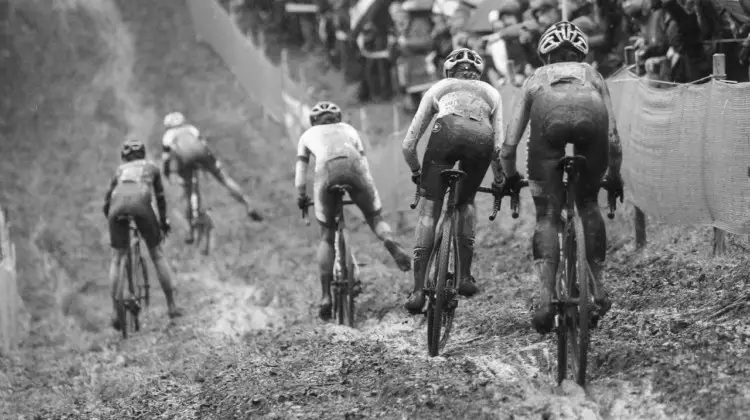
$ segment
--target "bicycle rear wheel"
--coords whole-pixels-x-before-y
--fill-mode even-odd
[[[346,281],[345,293],[343,297],[346,299],[345,305],[347,314],[347,318],[349,327],[354,328],[355,322],[355,300],[354,291],[356,286],[354,272],[350,256],[350,252],[347,247],[347,238],[343,229],[340,233],[341,242],[340,249],[342,250],[344,258],[344,268],[342,276]]]
[[[588,353],[590,340],[589,321],[590,304],[589,299],[589,270],[587,258],[585,236],[582,221],[576,208],[573,219],[575,235],[575,244],[576,280],[572,292],[578,299],[578,306],[571,305],[571,315],[570,323],[572,328],[569,329],[568,342],[570,351],[573,356],[571,360],[575,380],[581,386],[585,386]]]
[[[115,288],[115,304],[116,322],[118,323],[123,340],[128,338],[127,305],[124,295],[124,290],[129,274],[128,272],[130,268],[128,262],[128,258],[120,264],[120,271]]]
[[[437,251],[434,260],[437,264],[434,279],[429,286],[429,290],[434,291],[434,296],[428,296],[430,303],[428,307],[428,348],[430,356],[437,356],[447,343],[452,327],[455,312],[456,298],[456,279],[459,274],[457,270],[451,279],[448,279],[448,270],[452,249],[454,258],[454,268],[458,269],[455,239],[453,232],[455,219],[451,216],[443,220],[440,235],[435,244]]]
[[[566,303],[573,294],[571,289],[576,283],[576,249],[575,232],[572,223],[568,222],[564,225],[562,247],[562,269],[558,274],[558,299],[563,302],[562,311],[562,317],[556,318],[560,324],[556,327],[558,360],[557,371],[557,382],[559,386],[566,377],[568,365],[568,330],[573,327],[569,325],[570,311],[570,304]]]

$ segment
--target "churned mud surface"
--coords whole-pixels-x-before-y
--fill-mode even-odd
[[[65,21],[70,24],[55,37],[62,43],[87,42],[56,62],[78,70],[54,75],[47,99],[60,114],[38,127],[30,112],[5,132],[21,154],[23,127],[37,127],[37,155],[65,167],[54,173],[40,173],[35,165],[14,165],[16,176],[37,180],[38,191],[67,170],[78,182],[53,184],[68,203],[39,210],[34,201],[13,201],[18,214],[31,207],[51,227],[32,244],[46,270],[24,271],[35,287],[25,293],[32,327],[20,350],[0,359],[0,418],[135,418],[396,418],[601,419],[742,418],[750,414],[748,273],[747,242],[732,237],[727,258],[709,259],[711,230],[667,227],[653,221],[649,226],[649,245],[643,251],[633,251],[630,207],[621,208],[616,219],[608,223],[610,254],[607,277],[616,305],[593,335],[587,391],[568,381],[554,387],[555,349],[552,337],[541,337],[531,330],[529,308],[537,293],[530,274],[530,243],[534,217],[529,197],[524,192],[521,218],[514,220],[506,213],[489,223],[490,197],[480,196],[475,273],[483,293],[459,303],[454,334],[440,357],[427,357],[424,317],[408,317],[401,307],[412,276],[399,272],[367,227],[358,222],[351,228],[365,286],[358,302],[357,329],[319,322],[313,306],[318,297],[315,256],[318,228],[300,221],[293,188],[294,144],[271,123],[263,122],[259,111],[212,50],[197,42],[182,0],[68,1],[70,9],[45,10],[41,0],[25,4],[13,54],[43,54],[18,47],[34,41],[45,27]],[[183,226],[178,186],[168,187],[174,231],[167,244],[186,316],[170,323],[157,285],[144,330],[123,342],[108,326],[107,237],[99,206],[107,179],[118,158],[117,147],[125,134],[147,138],[153,156],[158,154],[161,116],[171,109],[183,109],[212,139],[229,172],[248,190],[267,220],[254,224],[212,179],[203,183],[216,223],[216,246],[208,258],[182,244]],[[63,127],[78,135],[72,147],[91,153],[53,153],[42,139],[53,137]],[[79,28],[74,19],[97,19],[104,24],[86,26],[88,33],[110,34],[115,27],[118,41],[100,44],[70,34]],[[415,214],[408,214],[399,239],[411,247]],[[66,247],[66,240],[87,245],[86,252],[53,253]],[[3,197],[21,193],[3,184]],[[87,234],[65,235],[85,225]],[[42,294],[53,283],[56,291]],[[50,163],[36,156],[37,165]],[[38,22],[33,16],[48,13]]]

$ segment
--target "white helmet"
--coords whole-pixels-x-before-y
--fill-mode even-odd
[[[589,49],[587,40],[585,35],[576,24],[566,21],[561,21],[553,25],[544,32],[540,39],[537,51],[540,58],[564,45],[572,47],[584,56],[588,55]]]
[[[167,128],[172,128],[177,127],[184,124],[186,120],[183,114],[179,112],[171,112],[164,117],[164,126]]]
[[[484,70],[484,60],[477,52],[467,48],[458,48],[451,52],[446,59],[443,65],[443,69],[445,77],[453,77],[454,69],[460,64],[469,64],[480,74],[482,74]]]

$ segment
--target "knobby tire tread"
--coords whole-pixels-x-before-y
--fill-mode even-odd
[[[577,268],[576,273],[578,280],[578,296],[579,300],[578,311],[578,324],[579,328],[578,335],[578,369],[576,381],[581,387],[585,386],[588,354],[590,337],[589,324],[589,312],[590,308],[589,297],[589,270],[586,249],[585,234],[582,221],[577,208],[573,217],[576,239],[576,254]]]
[[[442,232],[437,261],[438,265],[435,292],[435,302],[434,315],[432,321],[433,325],[432,332],[432,339],[430,345],[430,356],[438,356],[441,342],[441,337],[444,309],[446,301],[446,280],[450,258],[450,250],[452,243],[451,236],[453,231],[454,217],[452,213],[450,217],[446,217],[441,228]]]

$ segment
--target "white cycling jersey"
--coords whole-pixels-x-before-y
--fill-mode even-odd
[[[200,139],[200,133],[198,129],[194,126],[189,124],[185,124],[178,127],[171,128],[166,130],[164,134],[162,139],[162,143],[163,147],[173,149],[177,140],[177,139],[183,136],[187,135],[195,139]]]
[[[314,126],[308,129],[300,136],[297,153],[298,160],[307,162],[312,154],[315,158],[315,172],[320,171],[329,160],[343,157],[358,158],[364,156],[364,149],[362,141],[356,129],[347,123],[336,123]],[[294,183],[298,187],[305,184],[304,172],[298,168]]]

